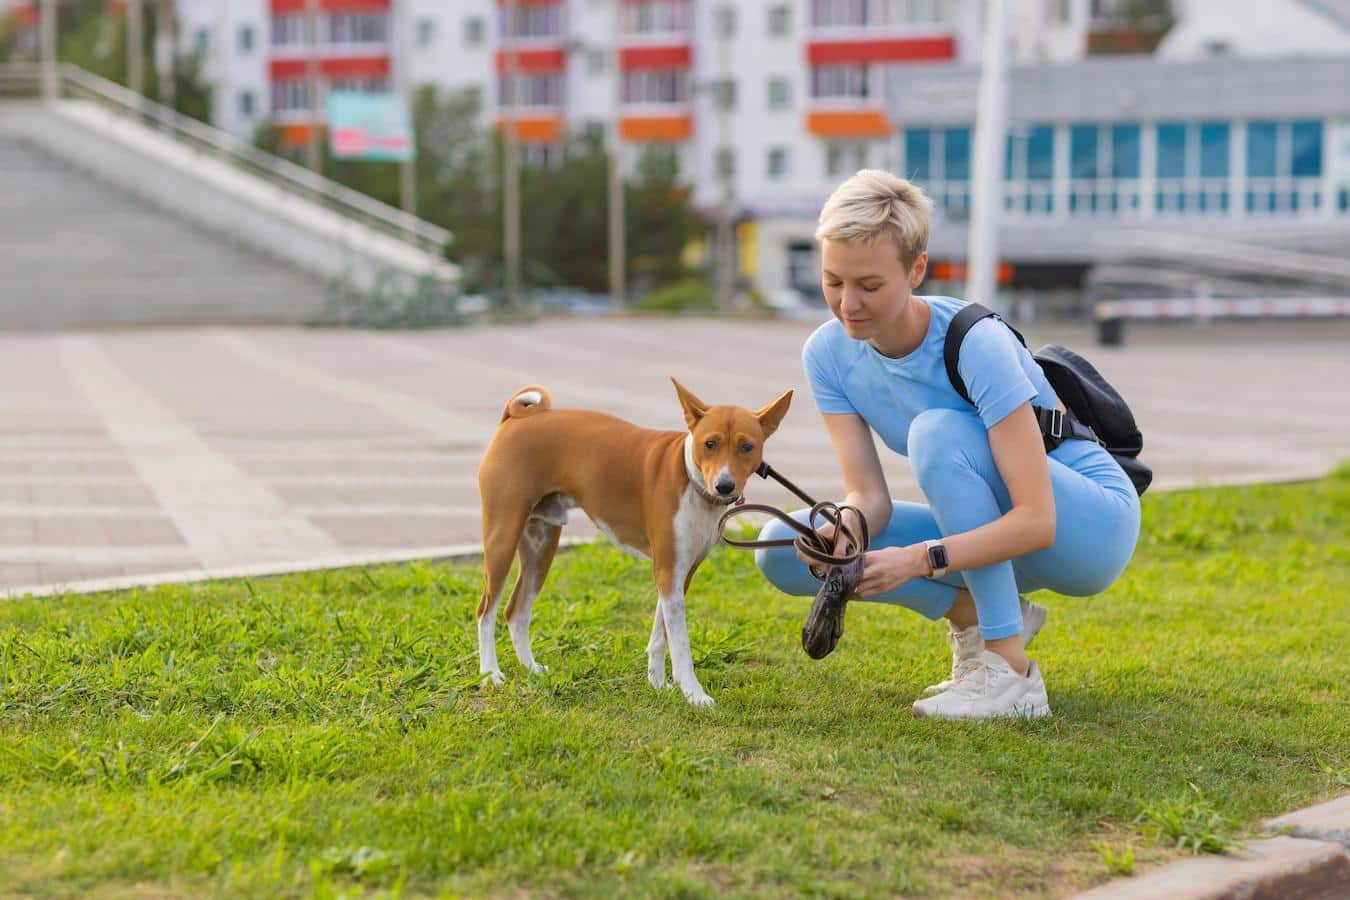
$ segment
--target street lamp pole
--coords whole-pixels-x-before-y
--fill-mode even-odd
[[[306,148],[308,165],[311,170],[320,171],[322,166],[320,142],[320,125],[323,120],[319,87],[319,11],[318,0],[306,0],[306,22],[307,40],[306,81],[310,104],[310,122],[307,134]]]
[[[517,62],[514,36],[517,25],[516,18],[517,0],[507,0],[505,7],[506,25],[503,31],[504,58],[503,135],[504,194],[503,236],[505,273],[504,284],[507,303],[512,307],[518,306],[520,299],[520,223],[519,174],[515,102]]]
[[[412,41],[410,35],[411,18],[408,14],[410,0],[395,0],[391,12],[394,19],[395,38],[397,58],[395,63],[398,77],[398,94],[409,113],[410,121],[413,157],[400,163],[400,196],[402,209],[411,215],[416,215],[416,176],[415,172],[416,136],[415,123],[411,121],[413,111],[413,81],[411,73],[411,55]]]
[[[615,0],[613,68],[613,116],[608,164],[608,209],[610,290],[612,305],[618,311],[626,306],[625,287],[625,214],[624,191],[621,168],[622,150],[622,136],[621,121],[623,73],[621,63],[620,41],[623,0]]]
[[[57,54],[57,17],[56,0],[42,0],[40,10],[40,45],[42,88],[43,99],[50,101],[58,99],[60,94],[60,87]]]
[[[985,4],[986,14],[975,137],[966,294],[968,300],[994,305],[996,286],[996,264],[998,253],[998,221],[1001,209],[1001,164],[1006,131],[1007,79],[1006,62],[1006,0],[990,0]]]
[[[144,24],[143,0],[128,0],[126,10],[126,60],[128,88],[137,95],[144,95],[144,86],[142,52]]]

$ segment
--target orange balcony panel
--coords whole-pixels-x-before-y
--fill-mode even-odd
[[[932,279],[942,281],[966,281],[968,277],[968,267],[965,261],[936,261],[929,266],[928,274]],[[1014,272],[1013,264],[1006,262],[999,262],[996,267],[996,281],[1002,285],[1008,285],[1012,283]]]
[[[548,116],[523,116],[515,119],[515,128],[517,139],[522,142],[529,143],[554,143],[561,139],[563,131],[561,117],[554,115]],[[498,119],[496,124],[498,129],[505,128],[506,120]]]
[[[836,41],[818,41],[809,43],[807,49],[808,62],[812,65],[829,65],[886,62],[919,62],[954,59],[956,54],[955,36],[920,38]]]
[[[692,136],[693,124],[691,115],[620,117],[620,133],[623,140],[638,142],[677,142],[689,140]]]
[[[861,110],[859,111],[832,111],[807,113],[807,132],[819,137],[834,138],[883,137],[891,135],[893,129],[881,110]]]
[[[620,68],[624,71],[639,69],[668,69],[689,68],[692,63],[692,50],[689,44],[682,45],[621,48],[620,53]]]
[[[307,145],[310,136],[311,130],[317,128],[322,130],[323,126],[319,124],[302,123],[282,126],[279,134],[281,147],[294,148]]]
[[[520,50],[513,52],[516,71],[520,73],[556,73],[564,71],[566,63],[565,52],[560,49],[540,49],[536,50]],[[496,54],[496,70],[500,73],[505,71],[509,51],[498,50]]]

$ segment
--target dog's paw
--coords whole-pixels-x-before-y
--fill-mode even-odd
[[[701,690],[696,691],[685,694],[690,705],[698,707],[711,707],[715,705],[714,699]]]
[[[665,676],[664,665],[655,667],[649,665],[648,672],[648,679],[654,688],[659,690],[668,687]]]
[[[503,674],[499,671],[491,671],[486,673],[482,673],[483,677],[481,683],[483,687],[496,686],[503,684],[505,680]]]

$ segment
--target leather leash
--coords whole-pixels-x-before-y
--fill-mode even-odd
[[[815,500],[765,462],[761,462],[755,473],[763,478],[772,478],[812,507],[806,524],[799,522],[781,510],[765,504],[741,503],[724,513],[718,526],[723,541],[730,546],[747,549],[793,546],[809,559],[822,566],[842,566],[854,561],[866,551],[870,538],[865,518],[856,507]],[[725,527],[732,518],[750,512],[766,514],[778,519],[798,533],[798,537],[747,541],[728,538],[725,534]],[[834,554],[834,540],[822,537],[816,524],[819,518],[825,519],[847,538],[850,549],[842,555]],[[860,536],[842,522],[842,512],[850,510],[856,514],[861,532]]]

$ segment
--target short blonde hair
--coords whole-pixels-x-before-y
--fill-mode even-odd
[[[873,244],[885,238],[893,239],[898,249],[900,259],[908,269],[927,247],[932,202],[921,188],[909,181],[882,170],[865,169],[859,171],[835,189],[821,210],[815,235],[817,240],[829,239],[849,243]]]

